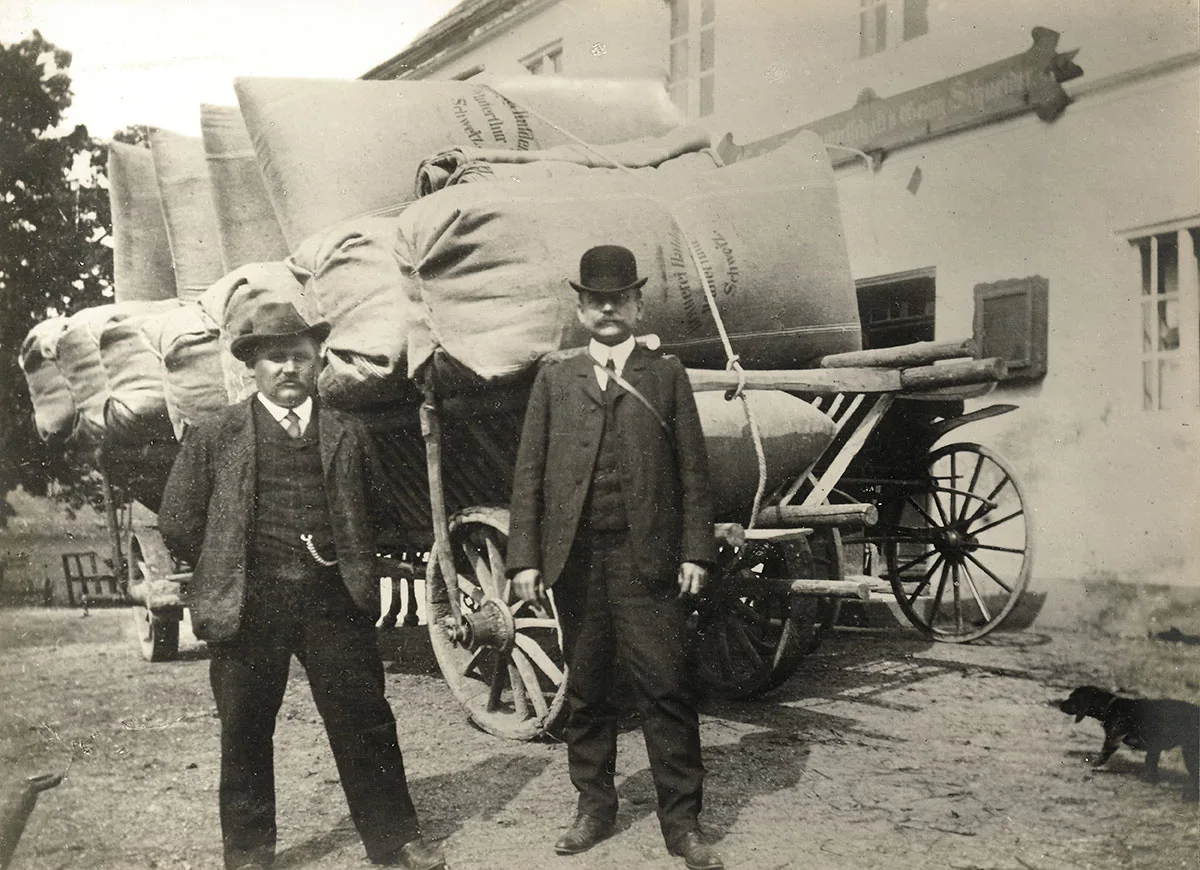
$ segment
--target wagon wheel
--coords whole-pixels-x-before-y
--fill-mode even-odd
[[[141,603],[135,603],[131,610],[135,633],[142,658],[148,662],[160,662],[173,659],[178,656],[181,608],[150,609]],[[149,583],[162,578],[170,573],[173,563],[165,545],[157,534],[151,532],[130,535],[129,554],[129,583],[131,587],[139,583]]]
[[[698,677],[712,695],[733,698],[748,698],[779,686],[793,674],[805,655],[817,648],[822,634],[836,619],[835,605],[825,599],[791,594],[786,587],[759,582],[771,578],[823,577],[823,571],[840,570],[839,546],[835,535],[816,545],[817,557],[808,540],[773,541],[767,540],[750,541],[728,568],[716,577],[694,615],[693,622]]]
[[[449,521],[450,544],[454,554],[462,622],[456,626],[438,558],[430,558],[427,579],[427,618],[434,654],[452,692],[475,724],[490,734],[527,741],[549,732],[561,717],[565,695],[565,665],[561,650],[561,634],[552,596],[547,603],[528,603],[515,598],[505,574],[504,558],[510,513],[502,508],[475,507],[456,513]]]
[[[911,490],[882,509],[879,538],[889,580],[901,610],[916,627],[938,641],[965,642],[980,638],[1000,625],[1013,610],[1029,581],[1033,554],[1032,530],[1026,519],[1022,490],[1010,468],[996,453],[976,443],[955,443],[937,449],[927,456],[923,490]]]

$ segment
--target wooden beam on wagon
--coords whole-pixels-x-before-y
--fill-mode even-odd
[[[840,368],[836,369],[762,370],[747,370],[743,372],[746,390],[781,390],[819,394],[900,392],[901,386],[900,371],[874,368]],[[739,386],[739,374],[733,370],[687,369],[693,391],[731,390]]]
[[[873,526],[878,522],[878,509],[874,504],[866,503],[840,505],[820,504],[812,506],[796,505],[780,505],[763,508],[756,518],[758,525],[776,528],[803,527],[818,528],[860,525]]]
[[[899,374],[903,390],[918,390],[950,386],[998,381],[1007,375],[1007,363],[998,357],[979,360],[950,362],[942,364],[902,369]]]
[[[745,545],[746,539],[746,531],[743,525],[736,523],[714,523],[714,537],[718,545],[723,544],[739,549]]]
[[[819,358],[815,364],[822,368],[878,367],[901,368],[926,365],[943,360],[964,358],[975,359],[978,354],[977,346],[972,339],[947,342],[924,341],[897,346],[832,354]]]
[[[779,591],[785,591],[795,595],[843,598],[851,598],[865,601],[871,598],[871,584],[862,580],[829,580],[810,578],[778,578],[756,576],[752,579],[739,577],[731,579],[731,589],[753,593],[767,588]]]

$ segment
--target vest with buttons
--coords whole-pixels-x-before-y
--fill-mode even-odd
[[[257,476],[252,548],[256,564],[273,566],[315,564],[300,539],[301,534],[311,534],[319,552],[327,558],[333,558],[333,537],[320,454],[319,435],[319,417],[315,409],[307,428],[300,438],[293,439],[263,405],[255,399],[256,451]]]
[[[591,532],[614,532],[628,529],[628,518],[619,476],[620,440],[618,436],[615,413],[616,401],[621,391],[615,383],[610,382],[604,392],[604,423],[590,490],[583,514],[583,524]]]

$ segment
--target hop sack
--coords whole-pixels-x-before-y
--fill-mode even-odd
[[[173,436],[166,403],[158,336],[158,321],[165,315],[178,309],[185,304],[182,300],[164,300],[156,302],[123,304],[99,325],[99,353],[107,390],[103,408],[104,443],[117,446],[134,447],[173,441]]]
[[[466,146],[527,151],[569,144],[573,137],[599,145],[664,134],[681,125],[682,117],[659,81],[589,80],[531,76],[492,85],[466,81],[347,81],[312,79],[245,78],[235,79],[235,90],[270,199],[291,251],[314,233],[346,219],[395,211],[414,198],[414,179],[421,161],[450,147]]]
[[[101,350],[106,330],[129,317],[139,317],[163,311],[164,307],[179,304],[173,300],[157,300],[114,303],[84,309],[68,317],[57,344],[56,359],[69,388],[76,413],[69,438],[79,443],[98,445],[104,443],[107,434],[106,407],[113,396],[112,385],[104,365]],[[122,387],[128,391],[118,401],[128,400],[133,408],[142,404],[130,396],[147,388],[146,378],[157,378],[149,372],[158,368],[135,348],[131,349],[129,333],[125,330],[109,342],[109,353],[115,367],[119,356],[125,365],[135,367],[123,376]]]
[[[230,403],[221,360],[220,328],[198,303],[189,303],[165,315],[156,323],[165,401],[169,420],[176,438],[182,440],[185,430]]]
[[[184,299],[193,299],[223,274],[217,217],[212,195],[203,145],[199,138],[186,136],[160,129],[151,129],[150,145],[174,268],[177,295]]]
[[[751,520],[747,512],[753,505],[759,478],[759,464],[747,409],[740,399],[726,400],[722,391],[698,392],[695,397],[707,448],[715,511],[718,518],[744,522]],[[801,473],[823,453],[837,431],[831,419],[802,399],[779,391],[746,391],[744,395],[760,435],[767,475],[764,492],[768,494]]]
[[[545,352],[582,344],[586,337],[576,322],[576,295],[563,279],[577,275],[580,255],[593,244],[614,243],[631,248],[645,276],[643,331],[659,333],[664,346],[692,366],[721,366],[727,357],[709,301],[710,292],[734,351],[748,367],[797,367],[820,355],[861,348],[857,304],[842,231],[836,186],[825,148],[814,134],[801,134],[776,151],[751,161],[681,179],[655,176],[553,184],[501,183],[456,185],[419,200],[390,221],[348,222],[309,241],[292,259],[307,272],[319,306],[333,327],[328,345],[366,377],[395,381],[432,363],[488,381],[520,374]],[[377,263],[371,281],[354,278],[350,265],[364,268]],[[391,242],[394,252],[371,250]]]
[[[202,137],[218,224],[223,275],[249,263],[283,260],[289,253],[263,180],[251,141],[240,112],[236,107],[201,105]]]
[[[459,147],[442,152],[422,162],[418,170],[416,188],[418,196],[424,196],[454,184],[488,180],[511,181],[544,181],[609,173],[646,171],[687,173],[720,167],[721,161],[711,147],[711,136],[706,130],[696,127],[682,127],[661,137],[651,137],[605,146],[588,146],[573,144],[535,151]]]
[[[114,297],[117,302],[155,300],[176,297],[176,282],[165,218],[163,214],[153,156],[148,149],[110,141],[108,160],[109,195],[113,226]]]
[[[67,317],[53,317],[34,326],[23,341],[18,359],[28,387],[33,407],[33,420],[39,436],[45,442],[57,441],[69,435],[74,425],[76,410],[67,380],[59,368],[56,358],[58,341],[67,324]]]
[[[395,254],[399,222],[394,218],[362,218],[341,224],[306,240],[288,262],[296,279],[303,282],[323,319],[331,323],[331,332],[325,343],[325,365],[319,377],[318,387],[321,397],[343,408],[362,408],[394,401],[408,389],[404,363],[408,329],[422,318],[419,295]]]

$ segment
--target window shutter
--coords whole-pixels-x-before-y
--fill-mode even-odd
[[[1044,377],[1047,369],[1048,319],[1048,280],[1039,276],[975,285],[974,338],[981,358],[1000,357],[1008,363],[1007,380],[1029,380]]]

